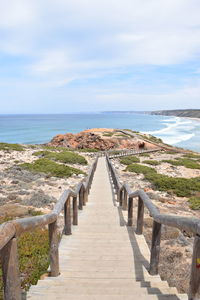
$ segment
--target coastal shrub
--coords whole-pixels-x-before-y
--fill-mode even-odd
[[[24,151],[24,147],[22,145],[18,144],[2,143],[0,143],[0,150],[7,150],[20,151]]]
[[[154,189],[157,189],[161,191],[165,191],[169,193],[173,193],[180,197],[187,197],[192,196],[195,192],[200,191],[200,179],[199,177],[193,178],[187,179],[189,178],[180,178],[178,177],[176,178],[161,174],[158,174],[155,169],[149,167],[136,164],[132,164],[128,166],[127,166],[126,170],[132,172],[134,172],[138,174],[140,173],[144,174],[145,179],[152,183],[154,187]]]
[[[139,156],[146,157],[150,157],[150,154],[146,153],[140,153]]]
[[[72,168],[72,167],[59,164],[53,161],[49,160],[45,158],[41,158],[31,163],[24,163],[18,166],[20,166],[20,167],[28,170],[34,172],[38,172],[45,173],[51,176],[60,177],[69,177],[73,175],[74,174],[78,175],[79,174],[86,174],[80,170],[76,168]]]
[[[146,177],[145,178],[153,184],[155,189],[157,189],[161,191],[165,191],[169,193],[173,193],[180,197],[186,197],[190,196],[196,191],[200,191],[200,182],[199,182],[194,179],[181,178],[177,177],[177,178],[166,176],[168,175],[156,174],[148,174],[144,176]]]
[[[125,165],[129,165],[133,163],[137,163],[141,161],[140,160],[138,157],[134,156],[127,156],[125,157],[124,157],[120,159],[120,163],[124,164]]]
[[[42,274],[43,274],[47,271],[49,264],[49,258],[48,251],[49,253],[49,248],[48,229],[37,229],[31,232],[26,232],[21,235],[18,239],[18,246],[19,266],[21,274],[23,274],[23,277],[21,285],[23,289],[27,290],[31,285],[35,285]]]
[[[102,134],[104,135],[102,136],[111,137],[114,135],[114,132],[106,132]]]
[[[189,203],[189,207],[194,210],[199,210],[200,208],[200,197],[195,196],[191,197],[188,201]]]
[[[160,161],[152,160],[145,160],[141,163],[152,165],[159,165],[161,162]]]
[[[74,149],[74,151],[80,152],[84,152],[88,153],[93,152],[98,152],[99,150],[98,149],[90,148],[83,148],[81,149]]]
[[[30,216],[35,216],[42,215],[45,214],[41,211],[36,210],[32,209],[31,208],[28,212]]]
[[[116,155],[121,154],[122,151],[118,150],[111,150],[113,151],[109,151],[109,155]]]
[[[172,155],[177,153],[178,152],[174,151],[168,150],[170,151],[165,151],[165,154],[171,154]]]
[[[200,159],[200,155],[195,154],[191,153],[187,153],[183,155],[185,156],[184,157],[188,158],[199,159]]]
[[[87,164],[87,160],[82,156],[78,154],[72,152],[66,151],[59,152],[43,151],[39,151],[32,154],[36,156],[41,156],[46,158],[51,159],[62,162],[63,163],[80,164],[85,165]]]
[[[41,275],[48,271],[47,270],[49,265],[49,261],[48,254],[49,250],[48,229],[38,229],[31,232],[26,232],[19,236],[18,241],[18,247],[19,267],[20,271],[23,276],[21,283],[22,288],[26,290],[30,287],[31,284],[36,284]],[[0,265],[0,299],[3,300],[3,284],[1,262]],[[0,218],[0,224],[11,220],[13,218],[6,217],[4,218]]]
[[[197,162],[191,159],[182,158],[178,158],[175,160],[163,160],[163,162],[166,162],[172,165],[177,166],[183,166],[187,168],[196,169],[200,169],[200,164]]]
[[[131,172],[135,172],[135,173],[139,174],[141,173],[145,175],[150,174],[155,174],[157,173],[156,170],[150,167],[145,166],[137,164],[131,164],[127,166],[126,170]]]

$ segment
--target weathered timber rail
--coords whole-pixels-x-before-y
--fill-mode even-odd
[[[127,225],[132,227],[133,223],[133,198],[138,198],[138,210],[137,215],[136,234],[142,235],[143,231],[144,207],[146,207],[150,214],[153,219],[152,237],[151,250],[150,265],[149,272],[152,276],[158,274],[158,270],[160,247],[161,233],[162,225],[165,225],[174,227],[193,233],[195,238],[194,242],[193,251],[193,255],[191,265],[191,274],[189,286],[189,293],[188,300],[195,300],[200,299],[200,270],[199,266],[200,254],[200,221],[198,218],[194,218],[177,216],[173,215],[161,214],[155,205],[151,201],[147,194],[142,190],[140,190],[133,192],[128,184],[126,183],[121,184],[118,175],[109,158],[107,154],[106,159],[116,194],[120,205],[124,209],[128,209],[128,220]]]
[[[57,219],[63,209],[64,211],[64,227],[63,232],[66,236],[71,234],[71,207],[73,212],[72,221],[73,225],[78,225],[78,209],[82,210],[87,201],[92,181],[97,164],[98,159],[97,157],[90,169],[89,173],[85,181],[78,184],[75,191],[69,189],[64,191],[51,213],[45,215],[19,219],[4,223],[0,227],[0,254],[2,265],[4,292],[4,300],[22,300],[22,295],[19,269],[17,253],[17,237],[25,231],[33,230],[38,227],[48,225],[49,235],[49,247],[50,269],[50,276],[57,276],[60,274],[59,267],[59,258],[58,251],[59,245]]]
[[[119,152],[121,153],[113,155],[111,155],[113,154],[109,155],[109,151],[108,153],[109,159],[120,157],[132,155],[136,155],[146,153],[156,152],[162,150],[159,148],[154,148],[156,149],[146,150],[123,150]]]

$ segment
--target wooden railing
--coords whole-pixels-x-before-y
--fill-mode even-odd
[[[152,237],[149,273],[152,275],[158,274],[158,269],[160,248],[161,232],[162,225],[172,226],[178,228],[183,231],[192,232],[194,235],[193,255],[191,265],[191,273],[189,287],[189,300],[195,300],[200,299],[200,231],[200,220],[197,218],[184,217],[164,214],[161,214],[155,205],[151,201],[147,194],[142,190],[132,191],[127,183],[121,184],[118,176],[107,154],[107,158],[106,156],[108,166],[113,183],[115,191],[117,195],[117,199],[122,209],[128,209],[128,216],[127,225],[132,227],[133,223],[133,198],[138,198],[138,206],[136,226],[136,234],[143,234],[144,207],[146,207],[150,214],[153,219]]]
[[[51,213],[45,215],[18,219],[14,221],[3,223],[0,227],[0,251],[3,275],[4,293],[4,300],[21,300],[21,289],[19,269],[17,253],[17,237],[25,231],[33,230],[38,227],[48,225],[49,233],[49,247],[50,269],[50,276],[59,276],[59,257],[58,252],[59,244],[57,220],[60,213],[64,208],[64,228],[63,232],[66,236],[71,234],[71,205],[73,213],[72,220],[73,225],[78,225],[78,208],[82,210],[87,201],[92,181],[97,164],[98,158],[96,158],[90,169],[89,173],[86,179],[86,181],[78,184],[75,191],[69,190],[64,191]]]
[[[118,150],[121,152],[117,154],[113,154],[113,156],[111,151],[110,153],[108,152],[109,159],[120,157],[131,155],[136,155],[146,153],[156,152],[162,150],[159,148],[153,148],[155,149],[145,150],[129,150],[131,149],[123,150]]]

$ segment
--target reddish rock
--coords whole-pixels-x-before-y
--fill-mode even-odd
[[[120,138],[116,137],[118,136],[111,137],[105,136],[104,137],[103,132],[98,132],[96,131],[94,132],[93,133],[91,129],[90,131],[85,131],[75,134],[69,133],[56,135],[50,142],[48,145],[58,147],[63,147],[75,149],[81,149],[86,148],[102,150],[117,149],[137,149],[135,150],[146,148],[150,148],[151,144],[147,145],[147,143],[139,139],[135,138]]]

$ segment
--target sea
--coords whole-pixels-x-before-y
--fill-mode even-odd
[[[89,128],[105,128],[130,129],[151,134],[161,139],[166,143],[175,146],[195,151],[200,153],[200,121],[187,118],[182,118],[178,117],[153,115],[142,113],[132,113],[101,112],[97,113],[85,113],[63,114],[13,115],[0,115],[0,142],[30,144],[42,144],[51,140],[53,136],[69,132],[76,133]]]

